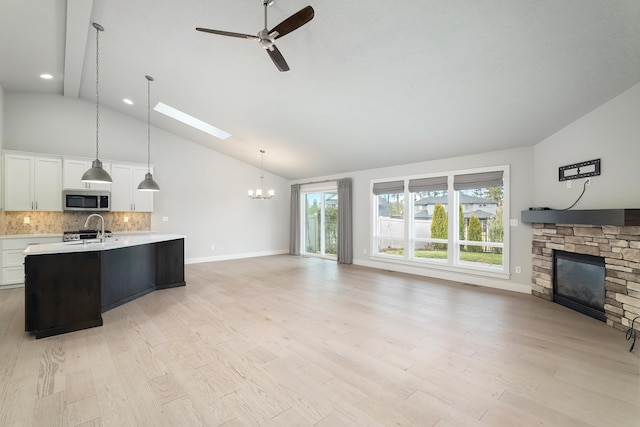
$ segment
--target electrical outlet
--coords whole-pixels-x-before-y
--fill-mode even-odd
[[[515,269],[515,273],[517,274],[521,274],[522,270],[521,272],[521,266],[516,266]]]
[[[567,190],[568,189],[572,188],[572,181],[568,180],[569,181],[566,181]]]
[[[366,256],[367,252],[367,249],[365,249],[367,248],[363,249],[363,254],[365,254]]]
[[[510,219],[510,226],[518,226],[518,220],[516,219]]]
[[[125,223],[128,223],[129,221],[129,217],[125,216],[124,217],[123,219]]]
[[[30,224],[30,217],[26,216],[25,215],[23,222],[25,224]]]
[[[170,219],[166,216],[163,216],[162,218],[162,222],[168,222],[169,220]]]
[[[211,251],[215,251],[215,245],[212,244],[211,247]]]

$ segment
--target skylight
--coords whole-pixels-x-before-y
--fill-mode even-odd
[[[161,102],[158,102],[154,109],[156,111],[204,132],[221,139],[226,139],[232,135],[207,123]]]

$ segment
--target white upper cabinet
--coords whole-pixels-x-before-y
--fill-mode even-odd
[[[80,189],[111,190],[111,184],[86,183],[81,181],[82,176],[92,165],[92,160],[83,159],[63,158],[63,189]],[[110,162],[103,162],[103,168],[110,174]]]
[[[111,166],[111,174],[113,182],[111,188],[111,211],[126,211],[149,212],[153,212],[153,192],[141,191],[137,190],[138,185],[144,178],[147,171],[147,166],[128,164],[113,162]]]
[[[3,157],[4,161],[4,209],[8,211],[62,211],[62,160],[58,157],[34,156],[23,154],[5,153]]]

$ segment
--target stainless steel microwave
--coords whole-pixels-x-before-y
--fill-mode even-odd
[[[68,189],[63,191],[63,210],[68,211],[89,211],[93,212],[98,211],[110,211],[110,191]]]

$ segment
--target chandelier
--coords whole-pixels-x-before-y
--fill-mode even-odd
[[[266,186],[264,178],[263,165],[263,158],[265,151],[260,149],[261,157],[261,175],[259,179],[259,184],[256,190],[252,189],[248,190],[248,197],[252,199],[272,199],[275,195],[275,190],[270,189]]]

